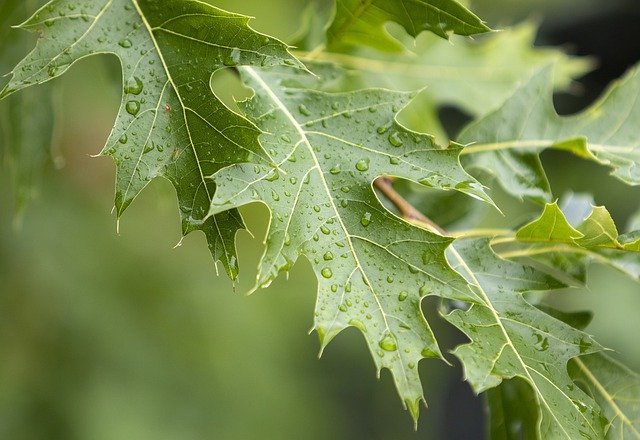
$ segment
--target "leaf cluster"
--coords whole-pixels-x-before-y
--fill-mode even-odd
[[[444,319],[468,337],[468,342],[452,349],[474,391],[487,394],[491,438],[517,438],[521,435],[547,439],[640,438],[640,383],[637,375],[608,356],[604,348],[584,331],[590,314],[558,312],[542,302],[547,292],[583,281],[587,266],[593,261],[608,264],[640,281],[640,231],[637,224],[621,234],[605,207],[591,207],[578,224],[570,224],[547,180],[539,154],[546,148],[559,149],[611,169],[612,175],[628,185],[640,184],[640,100],[640,75],[637,67],[610,88],[601,100],[577,116],[559,118],[552,105],[552,94],[589,69],[591,61],[532,46],[536,27],[528,23],[494,34],[483,21],[456,0],[344,0],[312,2],[300,33],[292,39],[297,49],[248,27],[248,18],[193,0],[52,0],[19,26],[38,35],[36,47],[14,68],[0,98],[28,97],[23,89],[58,78],[80,59],[96,54],[113,53],[121,62],[123,91],[118,115],[101,155],[112,157],[117,167],[115,206],[118,219],[152,178],[165,177],[175,186],[184,234],[203,230],[212,255],[233,280],[238,276],[235,234],[245,226],[238,208],[257,201],[269,207],[271,220],[254,288],[265,287],[302,257],[310,261],[319,283],[313,328],[323,348],[347,326],[361,330],[378,370],[390,369],[400,396],[416,423],[424,397],[417,364],[426,357],[449,362],[421,305],[425,297],[438,297]],[[511,229],[477,228],[478,213],[496,207],[490,188],[498,185],[514,196],[539,205],[540,216],[523,225],[507,217]],[[255,95],[237,104],[242,114],[235,113],[211,91],[212,74],[229,67]],[[457,105],[475,119],[450,142],[436,114],[441,105]],[[42,146],[48,141],[17,133],[8,138],[6,150],[31,159],[14,167],[29,173],[38,157],[27,153],[28,145]],[[9,109],[49,118],[52,112],[35,112],[12,101]],[[476,43],[464,37],[481,34]]]

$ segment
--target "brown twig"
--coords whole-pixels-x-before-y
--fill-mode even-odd
[[[393,187],[392,182],[392,178],[388,177],[380,177],[374,181],[374,187],[380,191],[384,195],[386,199],[394,205],[404,219],[421,225],[428,229],[441,235],[448,235],[445,230],[438,225],[418,210],[399,194]]]

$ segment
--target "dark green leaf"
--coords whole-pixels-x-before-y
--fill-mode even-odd
[[[475,15],[455,0],[336,0],[336,11],[334,19],[327,31],[327,47],[333,48],[342,44],[355,44],[368,45],[384,51],[401,51],[405,48],[387,33],[384,26],[388,21],[393,21],[401,25],[411,36],[415,37],[421,32],[427,30],[443,38],[448,38],[449,32],[467,36],[490,31],[488,27]]]
[[[287,64],[300,66],[283,43],[249,29],[247,17],[229,13],[200,2],[183,0],[156,2],[149,0],[53,0],[19,27],[39,34],[37,46],[12,72],[13,76],[0,97],[59,76],[80,58],[99,53],[114,53],[122,63],[124,93],[116,122],[102,154],[112,156],[117,165],[115,206],[119,217],[151,179],[163,175],[176,187],[182,217],[183,235],[197,229],[205,232],[213,258],[221,260],[230,277],[235,278],[237,270],[234,239],[236,231],[244,226],[239,213],[233,210],[205,219],[215,187],[205,176],[261,150],[258,140],[259,130],[249,122],[231,111],[212,93],[209,84],[212,73],[226,66]]]

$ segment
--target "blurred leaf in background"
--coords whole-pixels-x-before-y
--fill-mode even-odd
[[[61,108],[56,103],[56,94],[53,86],[47,85],[42,87],[29,89],[23,94],[10,97],[8,101],[0,107],[0,162],[3,171],[10,175],[10,190],[14,195],[13,201],[14,223],[19,226],[26,208],[30,201],[38,195],[41,177],[46,163],[50,163],[54,157],[58,166],[63,164],[62,158],[51,150],[54,146],[55,121],[60,118]],[[3,74],[16,64],[33,43],[33,38],[26,33],[13,30],[11,26],[18,23],[39,6],[42,2],[34,0],[28,1],[7,0],[0,4],[0,62]]]

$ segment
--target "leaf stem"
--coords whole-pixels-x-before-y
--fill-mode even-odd
[[[394,189],[392,184],[393,180],[389,177],[379,177],[374,182],[374,187],[380,191],[384,195],[386,199],[394,205],[404,219],[421,225],[430,230],[444,236],[448,235],[446,231],[426,216],[412,205],[405,199]]]

